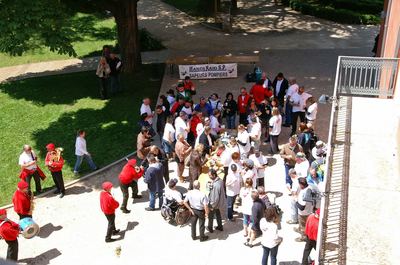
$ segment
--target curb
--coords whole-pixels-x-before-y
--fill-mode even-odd
[[[66,191],[68,187],[72,186],[77,183],[88,179],[100,173],[105,171],[119,163],[123,161],[127,158],[132,156],[136,154],[136,150],[135,152],[129,154],[124,156],[124,157],[117,160],[101,168],[82,177],[75,180],[71,181],[66,184],[65,185]],[[52,188],[47,191],[37,196],[34,197],[39,198],[40,198],[44,197],[49,194],[55,190],[55,188]],[[13,204],[10,204],[0,207],[0,209],[8,209],[13,207]]]

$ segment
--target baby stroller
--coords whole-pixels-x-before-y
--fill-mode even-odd
[[[168,221],[176,223],[176,224],[181,226],[188,222],[190,218],[190,212],[184,205],[180,205],[176,200],[168,200],[164,195],[164,202],[161,208],[161,214],[164,219]]]

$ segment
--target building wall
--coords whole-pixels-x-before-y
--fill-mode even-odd
[[[384,31],[382,43],[381,48],[381,54],[380,52],[381,57],[392,58],[396,58],[400,57],[399,49],[400,45],[400,0],[387,0],[388,2],[386,13],[386,17],[384,27]]]

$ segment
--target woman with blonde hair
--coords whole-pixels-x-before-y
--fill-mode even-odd
[[[279,150],[278,145],[278,139],[281,132],[282,122],[282,118],[280,114],[279,110],[277,107],[273,107],[272,110],[272,116],[269,121],[269,130],[270,140],[271,150],[272,154],[276,154]]]
[[[107,99],[108,97],[107,88],[108,90],[108,81],[111,70],[109,65],[105,57],[101,57],[99,61],[98,68],[97,66],[96,74],[99,78],[100,82],[100,94],[102,99]]]
[[[252,208],[253,204],[253,200],[251,196],[251,194],[253,190],[253,181],[250,177],[245,180],[245,185],[240,190],[240,191],[239,195],[242,201],[242,205],[243,223],[243,236],[247,238],[249,234],[249,229],[248,229],[251,223]]]

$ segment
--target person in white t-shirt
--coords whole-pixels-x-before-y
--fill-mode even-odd
[[[211,134],[215,136],[217,136],[220,131],[221,131],[221,127],[218,118],[219,120],[220,114],[220,110],[216,109],[213,110],[213,115],[210,116],[210,126],[212,130],[211,129]]]
[[[30,145],[24,145],[23,147],[23,151],[20,155],[19,158],[19,163],[18,163],[22,169],[20,178],[24,179],[28,184],[28,190],[30,193],[31,189],[30,183],[32,178],[34,179],[36,192],[37,194],[41,193],[42,190],[41,185],[41,175],[42,174],[44,173],[39,169],[38,171],[37,161],[37,157],[35,153]],[[39,171],[42,173],[40,174]]]
[[[169,158],[171,158],[174,150],[173,149],[173,144],[175,141],[175,130],[172,124],[173,120],[173,118],[174,117],[170,116],[168,118],[167,116],[166,124],[164,130],[162,141],[162,147],[165,153],[168,157]]]
[[[262,152],[258,150],[255,150],[254,154],[250,155],[249,158],[251,160],[254,162],[254,166],[257,171],[256,186],[256,187],[263,186],[264,186],[265,170],[267,166],[267,162],[268,162],[266,157],[262,155]]]
[[[278,142],[279,136],[281,132],[282,122],[282,118],[277,107],[273,107],[275,108],[272,108],[272,116],[269,121],[269,130],[270,140],[271,150],[272,154],[275,154],[279,152]]]
[[[189,131],[190,131],[190,127],[186,121],[187,117],[187,115],[185,112],[181,111],[179,115],[180,116],[175,119],[175,138],[178,139],[177,135],[182,134],[185,140],[187,140],[187,136]]]
[[[246,159],[251,148],[250,139],[248,132],[247,133],[246,128],[244,125],[240,124],[238,127],[238,131],[237,140],[239,146],[240,154],[242,158],[242,159]]]
[[[306,104],[307,108],[306,113],[306,117],[307,123],[310,123],[315,132],[316,119],[318,110],[318,106],[316,101],[314,97],[311,97],[307,99]]]
[[[308,216],[313,213],[313,206],[312,202],[306,200],[307,195],[309,192],[310,187],[308,185],[306,178],[300,177],[299,176],[298,181],[300,189],[297,199],[298,214],[299,220],[299,225],[298,229],[294,228],[295,231],[301,234],[301,236],[300,237],[295,239],[296,242],[305,242],[306,240],[305,231],[305,227]]]
[[[244,161],[244,169],[242,172],[242,176],[244,183],[246,180],[247,179],[251,179],[252,181],[252,188],[255,189],[256,187],[257,181],[256,181],[258,177],[257,176],[257,170],[253,161],[254,160],[248,159]]]
[[[257,117],[252,117],[251,120],[251,128],[249,134],[253,143],[255,149],[258,150],[260,146],[261,140],[260,142],[262,131],[261,124]]]
[[[154,114],[152,110],[151,111],[150,102],[150,98],[144,98],[140,110],[140,115],[144,114],[145,113],[147,114],[146,121],[148,121],[148,122],[151,126],[153,121],[152,121]]]
[[[279,217],[276,212],[275,208],[271,207],[270,208],[266,208],[265,213],[265,217],[260,220],[260,228],[262,232],[262,236],[261,243],[263,250],[262,265],[267,265],[269,255],[271,258],[271,265],[277,265],[277,255],[279,246],[282,241],[282,237],[279,236],[277,223],[279,222]]]
[[[292,106],[290,103],[291,98],[294,94],[298,92],[299,87],[295,78],[289,78],[289,87],[286,93],[286,97],[285,116],[285,122],[284,127],[290,127],[292,123]]]
[[[226,185],[227,207],[227,216],[229,221],[234,221],[233,216],[234,203],[238,194],[240,193],[240,188],[242,180],[241,177],[240,173],[236,164],[232,164],[230,167],[230,172],[227,176],[226,179]]]
[[[297,121],[300,117],[301,122],[305,122],[305,115],[306,101],[311,95],[307,93],[304,92],[305,90],[304,86],[300,86],[297,93],[294,93],[290,99],[290,103],[293,107],[292,108],[292,130],[291,135],[292,135],[296,134],[297,128]]]
[[[253,182],[251,178],[247,178],[249,179],[244,179],[244,187],[241,188],[240,192],[240,196],[242,203],[241,209],[243,216],[243,232],[244,237],[247,237],[249,233],[249,226],[251,223],[252,208],[253,204],[253,200],[251,196],[252,191],[254,190],[253,187]]]
[[[85,139],[86,133],[84,130],[79,130],[76,138],[75,149],[75,154],[77,158],[74,168],[74,174],[78,174],[79,173],[79,169],[84,158],[85,158],[89,165],[92,170],[93,171],[97,170],[97,167],[95,163],[94,163],[90,154],[87,150],[86,141]]]
[[[308,175],[308,171],[310,166],[309,162],[306,158],[304,153],[300,152],[299,151],[296,155],[296,163],[294,167],[295,171],[297,172],[297,176],[306,178]]]
[[[169,181],[167,187],[165,190],[165,199],[169,201],[176,201],[178,204],[183,205],[183,197],[181,192],[180,192],[176,189],[176,185],[178,182],[179,181],[175,178],[174,178],[170,180]]]
[[[293,182],[291,188],[289,184],[287,184],[287,188],[291,197],[291,219],[286,222],[289,224],[298,224],[298,209],[296,204],[297,200],[297,197],[300,190],[298,179],[296,171],[292,168],[291,170],[290,168],[288,173],[292,181]]]

